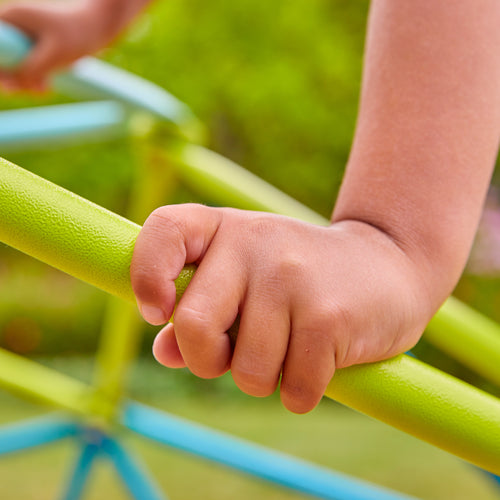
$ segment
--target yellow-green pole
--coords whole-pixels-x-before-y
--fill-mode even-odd
[[[110,410],[108,402],[97,394],[93,388],[77,380],[11,352],[0,349],[0,385],[7,389],[33,398],[40,402],[61,408],[88,417],[106,415]]]
[[[425,339],[441,350],[493,383],[500,387],[500,325],[461,302],[454,297],[450,297],[428,325],[425,335]]]
[[[107,303],[96,358],[94,377],[94,385],[99,393],[108,400],[114,412],[108,416],[111,420],[119,407],[120,400],[124,396],[129,366],[137,353],[144,324],[139,315],[135,305],[110,295]],[[131,146],[136,166],[126,215],[132,220],[138,222],[144,221],[151,211],[162,203],[176,187],[176,180],[172,168],[169,168],[168,158],[164,155],[164,148],[159,149],[151,138],[151,133],[157,128],[152,126],[151,118],[138,115],[131,120],[132,127]]]

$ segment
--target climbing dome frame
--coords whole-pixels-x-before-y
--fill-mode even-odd
[[[0,158],[0,241],[111,294],[92,384],[86,384],[10,352],[0,349],[0,385],[17,394],[51,404],[64,412],[9,425],[0,429],[0,454],[23,450],[69,437],[77,437],[81,449],[61,498],[79,499],[96,457],[102,455],[109,457],[132,496],[138,499],[167,498],[117,436],[117,430],[125,428],[148,438],[319,498],[342,499],[395,499],[408,497],[200,426],[127,399],[125,392],[125,371],[136,354],[140,332],[129,275],[130,261],[140,226]],[[329,224],[325,219],[232,162],[201,146],[204,129],[185,104],[151,83],[90,57],[78,61],[70,71],[57,77],[53,85],[67,93],[108,99],[0,113],[0,146],[6,147],[41,144],[47,141],[122,134],[132,135],[142,160],[127,216],[139,220],[159,205],[175,178],[219,204],[283,214],[317,224]],[[404,354],[386,361],[338,370],[324,395],[443,449],[495,475],[500,475],[500,400],[410,356]],[[495,384],[500,385],[500,326],[451,297],[434,317],[424,335],[427,340]],[[31,43],[24,35],[8,25],[0,24],[0,66],[15,66],[28,52]],[[176,281],[179,298],[196,269],[187,266]]]

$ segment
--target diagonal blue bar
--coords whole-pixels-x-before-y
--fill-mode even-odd
[[[81,428],[74,423],[56,416],[50,416],[44,416],[13,424],[6,425],[0,428],[0,454],[2,454],[19,451],[46,444],[71,436],[78,434]]]
[[[110,98],[115,99],[134,107],[150,112],[161,119],[180,124],[189,119],[195,119],[188,107],[161,87],[149,81],[92,57],[86,57],[79,60],[72,66],[71,71],[57,76],[55,82],[56,87],[67,94],[90,98]]]
[[[45,145],[48,139],[58,141],[62,139],[88,137],[95,137],[101,140],[122,131],[128,117],[126,110],[121,104],[111,101],[99,101],[93,102],[57,105],[52,106],[29,108],[0,112],[0,146],[29,145],[33,143]]]
[[[78,456],[68,483],[65,490],[61,496],[62,500],[79,500],[83,494],[86,484],[87,479],[90,473],[91,469],[96,457],[98,456],[100,448],[99,444],[91,442],[87,442],[82,444],[80,452]]]
[[[321,498],[336,500],[409,500],[411,497],[391,491],[309,463],[269,449],[167,414],[140,404],[130,402],[125,405],[121,422],[128,428],[155,441],[191,453],[295,490]]]
[[[120,443],[114,439],[107,437],[103,442],[102,449],[108,456],[114,465],[119,475],[133,497],[138,500],[167,500],[167,499],[144,469],[132,455],[130,455]]]
[[[490,473],[485,471],[486,474],[496,482],[499,487],[500,487],[500,476]]]
[[[202,132],[202,126],[187,106],[161,87],[149,81],[94,58],[86,57],[79,60],[68,70],[57,75],[54,81],[55,87],[63,92],[73,96],[112,99],[117,100],[133,108],[147,111],[162,119],[174,123],[182,129],[193,129],[189,132],[198,134]],[[11,68],[19,64],[28,54],[32,45],[31,40],[22,31],[0,20],[0,67]]]

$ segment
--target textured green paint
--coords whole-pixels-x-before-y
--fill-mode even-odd
[[[440,349],[500,387],[500,325],[467,306],[455,298],[451,297],[431,321],[427,328],[424,338]]]
[[[140,226],[23,169],[5,160],[0,158],[0,241],[65,272],[127,301],[136,303],[131,287],[129,271],[135,241],[140,230]],[[186,281],[193,273],[193,268],[187,268],[178,279],[180,288],[187,286]]]
[[[358,366],[338,371],[326,394],[344,403],[462,457],[495,473],[500,473],[500,401],[460,382],[422,363],[403,356],[380,363]],[[133,299],[128,273],[133,243],[140,227],[45,181],[3,160],[0,167],[0,240],[123,298]],[[179,281],[179,293],[188,284],[193,268],[184,274]]]
[[[0,211],[1,217],[0,240],[36,258],[115,295],[130,301],[134,300],[130,284],[129,269],[135,240],[140,230],[139,226],[41,178],[4,160],[0,160]]]

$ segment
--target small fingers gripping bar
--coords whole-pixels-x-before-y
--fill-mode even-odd
[[[500,401],[493,397],[405,355],[382,362],[356,366],[338,371],[329,386],[326,395],[465,459],[493,473],[500,474]],[[135,301],[128,274],[135,241],[140,230],[139,226],[0,158],[0,240],[13,247],[127,301]],[[180,297],[194,271],[190,268],[184,271],[176,283]]]

